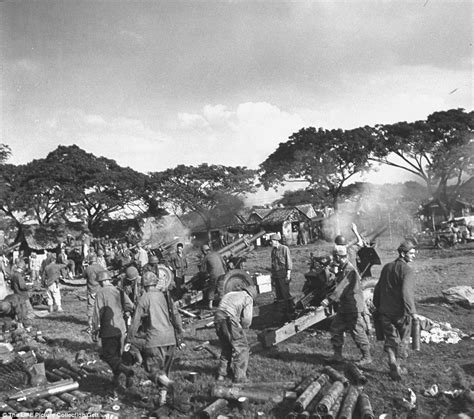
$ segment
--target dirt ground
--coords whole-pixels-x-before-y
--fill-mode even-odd
[[[386,413],[391,417],[445,417],[459,412],[474,416],[474,405],[463,398],[453,399],[444,395],[433,397],[423,396],[423,391],[434,384],[438,385],[440,391],[474,388],[474,326],[472,309],[445,303],[441,290],[458,285],[474,285],[474,243],[447,250],[420,249],[413,266],[416,272],[416,299],[419,313],[437,322],[448,322],[471,337],[456,344],[438,343],[422,344],[420,352],[410,352],[406,365],[408,373],[401,383],[389,380],[386,358],[382,350],[382,343],[371,338],[374,363],[363,371],[369,379],[363,390],[369,395],[376,417]],[[39,345],[38,351],[48,365],[74,364],[75,354],[83,348],[89,360],[98,361],[92,366],[101,366],[104,371],[80,381],[80,389],[91,395],[76,411],[85,411],[92,405],[100,405],[103,411],[112,411],[113,405],[120,406],[115,412],[125,418],[144,417],[153,410],[152,400],[156,392],[146,381],[147,377],[139,367],[134,367],[137,373],[136,386],[130,390],[113,391],[107,366],[99,358],[100,349],[83,330],[87,327],[86,314],[85,287],[63,286],[65,312],[35,319],[36,325],[48,343]],[[253,382],[300,381],[305,377],[322,371],[331,352],[328,332],[323,329],[311,328],[274,347],[251,355],[248,374]],[[213,328],[209,327],[187,332],[185,336],[186,348],[178,352],[171,377],[176,381],[174,388],[174,408],[162,408],[159,413],[165,417],[190,417],[213,401],[210,393],[218,364],[209,352],[192,350],[198,345],[209,340],[213,348],[218,351],[217,341]],[[331,248],[329,242],[291,248],[294,264],[291,288],[295,296],[300,295],[311,252],[322,255]],[[249,418],[254,416],[284,418],[291,409],[291,401],[279,403],[252,404],[243,412],[232,406],[222,414],[236,418]],[[270,248],[262,248],[253,252],[245,267],[250,271],[264,271],[270,264]],[[383,264],[395,259],[398,240],[386,237],[377,248]],[[409,387],[416,395],[416,410],[410,412],[401,400]],[[358,359],[360,354],[349,336],[343,354],[350,359]],[[256,343],[258,330],[252,329],[249,334],[250,343]],[[197,379],[192,383],[188,378],[189,372],[197,372]],[[377,279],[381,267],[376,267],[372,272]],[[257,303],[269,298],[268,295],[260,297]]]

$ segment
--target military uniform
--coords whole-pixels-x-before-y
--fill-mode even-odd
[[[216,332],[222,347],[219,365],[218,376],[223,377],[227,376],[229,372],[233,372],[234,380],[238,381],[245,380],[249,357],[249,347],[245,332],[250,326],[252,320],[253,310],[253,300],[247,291],[234,291],[226,294],[222,298],[216,311],[214,319]]]

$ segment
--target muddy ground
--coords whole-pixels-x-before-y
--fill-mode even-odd
[[[384,413],[396,417],[416,414],[420,417],[443,417],[458,413],[465,413],[474,416],[474,405],[463,398],[453,399],[447,396],[427,397],[422,395],[423,391],[436,383],[440,390],[474,389],[474,347],[472,339],[465,339],[456,344],[436,343],[422,344],[420,352],[411,352],[406,364],[409,373],[402,382],[392,382],[388,376],[388,368],[381,344],[372,338],[374,363],[364,371],[369,380],[364,389],[370,398],[377,418]],[[103,371],[80,381],[80,389],[90,395],[79,407],[77,411],[86,411],[92,405],[112,413],[113,405],[120,408],[114,412],[125,418],[146,417],[153,409],[154,388],[146,383],[147,375],[136,365],[136,386],[130,390],[113,391],[107,366],[99,358],[100,349],[83,330],[87,327],[86,314],[85,287],[63,286],[65,312],[35,319],[36,325],[48,343],[39,345],[38,351],[49,367],[69,363],[74,365],[76,352],[84,348],[90,361],[97,360],[93,367],[100,366]],[[416,297],[419,313],[435,321],[447,322],[472,337],[474,333],[473,309],[445,303],[441,290],[458,285],[474,285],[474,243],[447,250],[421,249],[413,266],[417,274]],[[272,348],[251,355],[248,376],[253,382],[266,381],[299,381],[311,374],[321,372],[331,354],[329,335],[325,329],[311,328]],[[208,340],[213,348],[218,350],[216,334],[211,327],[188,332],[185,337],[187,348],[178,352],[172,375],[175,380],[173,407],[161,408],[158,414],[171,417],[190,417],[214,400],[210,394],[216,372],[217,362],[209,352],[192,350],[201,343]],[[295,296],[300,295],[305,273],[308,269],[309,253],[324,254],[332,246],[328,243],[316,243],[291,248],[294,261],[292,291]],[[230,417],[254,417],[260,411],[263,417],[284,417],[291,409],[291,402],[251,404],[244,412],[232,407],[223,412]],[[252,253],[245,267],[251,271],[262,271],[270,265],[270,248],[262,248]],[[398,240],[388,237],[381,240],[378,249],[382,262],[386,263],[395,258]],[[412,388],[417,397],[416,410],[411,412],[402,400],[407,388]],[[358,359],[360,355],[349,336],[344,349],[345,356],[350,359]],[[256,343],[259,330],[251,329],[249,336],[250,343]],[[189,372],[197,372],[197,379],[192,383],[188,378]],[[374,277],[378,277],[380,266],[373,269]],[[272,297],[262,295],[257,304]]]

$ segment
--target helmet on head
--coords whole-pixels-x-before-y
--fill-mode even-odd
[[[111,280],[112,278],[112,277],[109,271],[105,270],[103,271],[102,271],[97,274],[97,279],[96,277],[97,282],[101,282],[107,280]]]
[[[9,314],[11,311],[11,304],[7,301],[1,301],[0,304],[0,313],[3,314]]]
[[[397,249],[397,250],[399,254],[408,252],[416,247],[416,245],[413,241],[409,240],[406,240],[402,242]]]
[[[152,264],[158,264],[159,262],[159,260],[157,256],[154,255],[149,258],[149,263]]]
[[[148,271],[144,273],[142,277],[142,282],[143,286],[152,286],[157,284],[158,282],[158,277],[152,272]]]
[[[133,266],[131,266],[127,268],[125,273],[128,280],[133,281],[131,280],[136,280],[139,276],[138,270]]]
[[[345,237],[342,235],[340,234],[335,237],[335,244],[338,245],[346,245],[347,243]]]
[[[257,290],[255,286],[248,285],[248,286],[242,288],[242,291],[245,291],[250,295],[253,300],[255,300],[257,296],[258,295]]]

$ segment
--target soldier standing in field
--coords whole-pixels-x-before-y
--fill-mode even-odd
[[[89,257],[89,264],[84,272],[84,278],[86,279],[87,289],[87,309],[88,327],[85,331],[88,333],[92,333],[92,321],[93,313],[95,305],[95,299],[97,291],[99,287],[99,282],[97,281],[97,277],[99,273],[105,271],[104,267],[98,263],[98,257],[94,254]]]
[[[209,278],[209,286],[207,298],[208,300],[209,308],[212,309],[214,305],[223,295],[223,279],[226,272],[225,262],[219,253],[210,249],[209,245],[204,244],[201,249],[204,256],[201,263],[200,271],[207,274]]]
[[[92,322],[92,338],[95,343],[100,335],[102,347],[102,357],[104,361],[108,363],[113,373],[113,382],[115,386],[119,386],[119,379],[122,372],[126,377],[126,386],[129,387],[133,385],[133,370],[122,364],[121,356],[126,332],[126,323],[124,317],[133,312],[133,304],[128,297],[111,283],[111,276],[109,271],[103,271],[98,274],[96,279],[100,286],[96,294]]]
[[[175,288],[172,294],[175,300],[177,300],[181,298],[183,294],[183,287],[185,280],[185,275],[188,268],[188,263],[183,251],[185,246],[181,243],[178,243],[176,247],[176,253],[171,257],[170,261],[170,265],[174,273],[175,279]]]
[[[272,249],[271,254],[271,272],[272,282],[275,292],[277,300],[283,300],[286,305],[285,314],[287,319],[290,320],[294,312],[294,300],[290,293],[290,288],[289,286],[291,279],[292,261],[290,251],[287,246],[280,243],[281,237],[279,233],[275,233],[270,236]]]
[[[410,336],[412,319],[418,319],[415,303],[414,294],[415,279],[413,269],[408,265],[414,261],[416,254],[415,244],[408,240],[400,244],[397,250],[399,255],[396,260],[385,265],[382,270],[379,280],[375,288],[373,302],[385,336],[384,349],[387,353],[390,370],[390,375],[393,380],[400,380],[404,370],[400,365],[400,360],[407,358],[407,346]]]
[[[142,280],[145,291],[139,299],[129,332],[128,340],[131,345],[140,348],[146,370],[150,378],[158,387],[159,391],[158,406],[166,405],[168,388],[173,382],[169,377],[172,363],[175,355],[176,347],[180,347],[183,331],[181,318],[168,292],[171,277],[163,276],[159,278],[153,273],[148,271],[143,274]],[[140,326],[145,336],[144,342],[136,343],[137,333]]]

